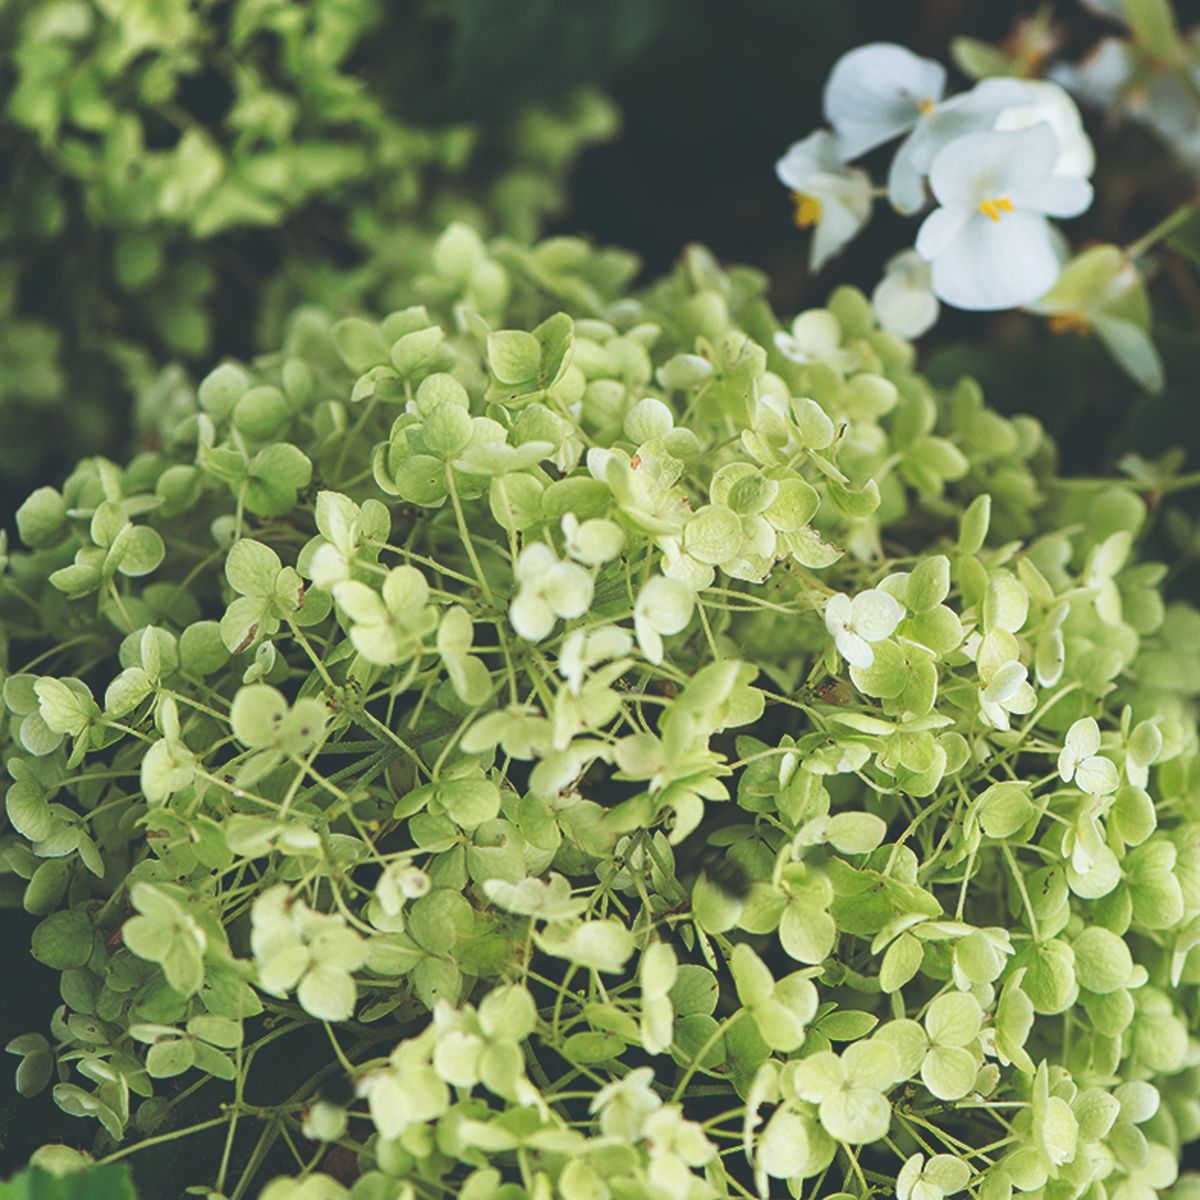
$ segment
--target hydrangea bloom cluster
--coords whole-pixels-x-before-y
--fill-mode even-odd
[[[938,390],[916,370],[912,345],[880,329],[863,294],[846,288],[783,328],[763,299],[765,280],[692,250],[671,276],[631,296],[629,257],[558,238],[524,251],[453,227],[409,284],[422,301],[373,321],[299,310],[278,353],[218,368],[156,409],[161,441],[123,465],[95,457],[24,503],[0,583],[4,644],[4,895],[38,918],[32,955],[61,974],[61,1003],[45,1026],[13,1041],[22,1093],[50,1090],[100,1160],[193,1146],[190,1184],[211,1196],[309,1200],[770,1196],[895,1191],[904,1200],[1170,1195],[1180,1146],[1199,1135],[1200,827],[1195,818],[1200,613],[1162,598],[1163,567],[1142,557],[1153,513],[1134,483],[1063,480],[1039,423],[992,412],[972,380]],[[62,1171],[80,1164],[79,1150],[48,1146],[37,1159]],[[507,299],[482,306],[472,282],[486,276]],[[971,147],[1027,134],[984,129]]]

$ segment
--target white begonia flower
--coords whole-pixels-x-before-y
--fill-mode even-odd
[[[898,1200],[942,1200],[959,1192],[966,1186],[972,1174],[970,1167],[961,1159],[954,1155],[940,1154],[932,1156],[927,1162],[923,1153],[915,1153],[909,1157],[901,1167],[896,1180],[896,1193]]]
[[[1036,693],[1028,681],[1028,669],[1015,659],[1001,665],[990,678],[983,682],[979,692],[981,713],[986,723],[999,731],[1008,731],[1011,727],[1010,714],[1024,715],[1032,711],[1036,704]]]
[[[884,276],[872,293],[871,304],[880,325],[885,331],[906,339],[914,339],[924,334],[936,323],[940,312],[940,303],[932,291],[931,266],[915,249],[907,249],[894,256],[886,263]]]
[[[852,667],[869,668],[874,662],[874,653],[870,645],[890,637],[904,616],[905,609],[893,596],[877,587],[864,591],[852,599],[844,594],[836,594],[827,601],[824,615],[826,627],[834,639],[837,650]]]
[[[681,632],[691,618],[695,601],[694,593],[684,581],[657,574],[649,579],[639,593],[634,610],[634,625],[638,644],[648,662],[657,665],[663,660],[663,636],[670,636]]]
[[[967,92],[943,101],[946,73],[942,65],[895,44],[876,43],[854,49],[840,59],[831,72],[824,94],[824,113],[837,134],[840,154],[849,161],[901,135],[910,134],[898,150],[889,176],[889,198],[901,212],[914,213],[925,201],[923,182],[939,149],[965,133],[990,129],[1020,130],[1045,120],[1052,125],[1060,143],[1056,173],[1089,176],[1094,165],[1094,153],[1074,103],[1061,87],[1053,83],[1010,79],[986,79]]]
[[[838,154],[836,138],[827,130],[817,130],[804,139],[792,145],[776,165],[777,177],[792,193],[795,204],[795,223],[802,228],[816,226],[810,250],[810,267],[815,272],[855,236],[869,218],[873,203],[873,187],[869,175],[861,169],[847,166]]]
[[[929,113],[941,99],[945,90],[946,70],[938,61],[918,56],[906,47],[890,43],[871,43],[851,50],[839,59],[831,71],[824,90],[823,102],[825,115],[837,134],[839,150],[845,159],[851,160],[914,129],[923,115]]]
[[[940,206],[926,218],[918,234],[916,248],[932,265],[932,290],[943,301],[967,310],[992,310],[1016,307],[1041,297],[1058,278],[1061,261],[1048,216],[1071,217],[1083,212],[1091,204],[1092,188],[1086,180],[1051,174],[1059,149],[1051,126],[1043,123],[1024,131],[973,133],[958,139],[943,149],[932,164],[931,182]]]
[[[1053,128],[1058,146],[1058,155],[1053,168],[1053,174],[1089,178],[1095,167],[1094,147],[1084,128],[1080,111],[1071,96],[1058,84],[1047,81],[1025,81],[1024,87],[1029,96],[1024,102],[1005,109],[998,116],[993,127],[996,131],[1020,131],[1044,122]]]
[[[560,561],[549,546],[541,542],[525,547],[513,568],[519,587],[510,607],[510,622],[519,636],[530,641],[539,641],[548,636],[557,618],[569,619],[582,616],[591,604],[594,588],[593,578],[584,568],[574,563]]]
[[[838,135],[838,147],[844,159],[851,160],[901,135],[908,135],[897,150],[888,177],[889,200],[901,213],[912,214],[921,209],[926,199],[924,180],[938,151],[949,141],[971,131],[991,129],[1001,111],[1029,100],[1024,81],[1012,79],[985,79],[968,92],[943,100],[946,72],[942,65],[895,44],[876,43],[856,48],[840,58],[832,70],[824,92],[824,114]]]
[[[1094,718],[1086,717],[1074,722],[1067,733],[1063,750],[1059,753],[1057,765],[1060,778],[1067,783],[1073,782],[1084,792],[1092,796],[1104,796],[1116,791],[1119,779],[1115,764],[1109,759],[1098,754],[1101,742],[1100,728]]]
[[[855,352],[842,346],[843,330],[836,317],[827,309],[812,309],[799,314],[794,318],[789,331],[778,331],[773,335],[776,348],[791,361],[802,364],[822,362],[844,372],[852,371],[859,366],[859,358]]]

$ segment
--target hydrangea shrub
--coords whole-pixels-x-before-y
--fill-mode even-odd
[[[631,295],[629,257],[558,238],[526,250],[452,226],[406,285],[415,302],[373,321],[306,308],[293,315],[279,351],[154,396],[159,443],[123,465],[95,457],[25,502],[0,587],[5,652],[3,896],[38,917],[31,954],[61,974],[61,1007],[12,1045],[21,1092],[51,1091],[96,1159],[132,1161],[181,1138],[214,1148],[181,1183],[207,1196],[277,1200],[812,1196],[1144,1198],[1172,1191],[1181,1146],[1200,1134],[1194,985],[1200,980],[1200,827],[1193,818],[1200,614],[1163,598],[1164,567],[1140,555],[1161,499],[1148,483],[1062,479],[1039,422],[992,411],[971,379],[937,390],[919,374],[912,345],[878,329],[865,296],[846,288],[781,329],[758,276],[690,250],[671,277]],[[64,1172],[87,1160],[79,1149],[45,1147],[36,1162]]]

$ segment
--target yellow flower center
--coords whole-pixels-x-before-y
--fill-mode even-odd
[[[927,97],[918,101],[917,106],[920,112],[924,116],[928,116],[936,109],[935,101],[931,98]]]
[[[1014,211],[1012,202],[1006,197],[993,197],[981,201],[978,206],[978,211],[987,216],[994,222],[999,222],[1003,213],[1010,213]]]
[[[822,212],[822,205],[820,200],[813,196],[793,191],[792,198],[794,205],[794,223],[801,228],[806,228],[816,224],[820,220]]]
[[[1059,335],[1071,334],[1081,337],[1088,337],[1091,332],[1090,322],[1084,314],[1079,312],[1064,312],[1050,317],[1048,324],[1052,332]]]

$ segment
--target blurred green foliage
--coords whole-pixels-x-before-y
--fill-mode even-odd
[[[0,225],[0,466],[5,512],[32,482],[57,477],[77,452],[116,449],[128,429],[128,402],[169,359],[203,363],[221,352],[249,354],[278,339],[280,315],[309,298],[340,311],[389,303],[386,281],[422,255],[428,231],[465,218],[485,232],[531,238],[564,201],[564,177],[581,146],[614,132],[615,110],[596,94],[577,89],[652,30],[655,7],[614,0],[591,7],[589,27],[564,18],[557,5],[493,6],[471,2],[386,4],[376,0],[16,0],[0,7],[0,174],[8,183]],[[492,99],[499,94],[552,99],[544,106],[503,107]],[[453,64],[440,91],[425,73],[445,58]],[[549,80],[533,59],[556,64]]]

